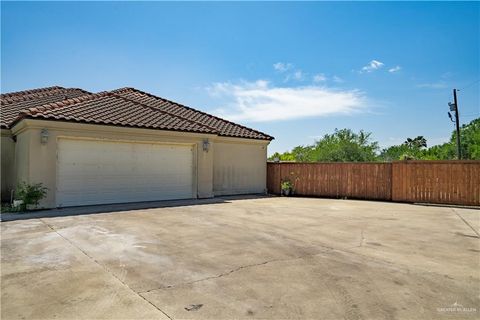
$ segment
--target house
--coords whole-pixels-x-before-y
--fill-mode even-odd
[[[41,204],[45,208],[85,205],[178,199],[203,198],[224,195],[263,193],[266,189],[266,169],[267,147],[273,137],[266,134],[133,88],[124,88],[106,92],[92,93],[76,88],[50,87],[38,89],[1,94],[1,184],[2,201],[9,201],[17,182],[41,183],[48,188],[48,194]]]

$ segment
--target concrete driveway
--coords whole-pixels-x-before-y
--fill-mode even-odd
[[[36,218],[1,223],[1,319],[141,319],[227,319],[231,318],[308,319],[459,319],[480,317],[480,211],[475,210],[376,202],[299,198],[221,199],[169,207],[43,218]]]

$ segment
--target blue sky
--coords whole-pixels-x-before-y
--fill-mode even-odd
[[[365,129],[383,146],[401,143],[408,137],[424,135],[430,144],[440,143],[448,139],[453,127],[447,116],[447,104],[452,98],[452,88],[459,88],[459,102],[462,124],[480,116],[479,80],[480,76],[480,6],[478,2],[366,3],[219,3],[93,2],[77,3],[57,2],[35,3],[1,2],[1,90],[5,92],[55,85],[98,91],[130,86],[218,115],[271,134],[276,138],[270,146],[269,153],[285,151],[297,145],[312,143],[316,138],[337,128]]]

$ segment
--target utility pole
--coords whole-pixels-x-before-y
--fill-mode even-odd
[[[459,122],[459,115],[457,97],[457,89],[453,89],[454,104],[450,103],[449,102],[450,110],[451,111],[455,112],[456,133],[457,151],[457,158],[460,160],[462,158],[461,151],[460,129]],[[449,115],[450,119],[452,118],[450,112]]]

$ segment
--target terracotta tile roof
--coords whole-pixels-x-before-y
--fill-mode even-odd
[[[178,116],[174,116],[160,110],[129,100],[110,92],[100,92],[102,93],[92,94],[65,100],[27,109],[20,111],[20,116],[12,123],[12,127],[17,122],[25,118],[66,121],[95,124],[113,125],[120,126],[157,129],[179,131],[205,133],[216,133],[215,129]]]
[[[23,97],[27,95],[38,94],[60,90],[65,90],[65,88],[57,86],[53,86],[51,87],[39,88],[35,89],[20,91],[7,93],[3,93],[0,95],[2,99],[2,100],[8,98],[19,98]]]
[[[216,134],[223,136],[266,140],[270,140],[274,138],[263,133],[205,113],[183,105],[131,88],[125,88],[112,91],[93,94],[79,89],[67,89],[60,87],[51,87],[38,89],[5,94],[1,95],[2,127],[8,128],[25,118],[65,121],[156,129]]]
[[[50,103],[62,101],[68,99],[90,94],[90,93],[81,89],[73,88],[65,88],[56,86],[52,87],[38,89],[15,92],[11,93],[1,94],[0,98],[1,112],[0,122],[2,128],[9,128],[11,123],[18,117],[20,111],[27,108],[39,106]]]
[[[264,133],[229,121],[183,105],[133,88],[123,88],[112,91],[114,93],[135,101],[154,107],[160,110],[168,112],[172,114],[177,115],[216,129],[219,135],[224,136],[268,140],[272,140],[272,137]]]

